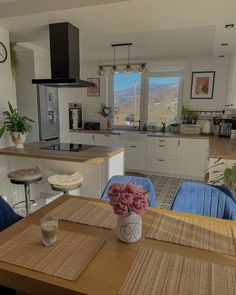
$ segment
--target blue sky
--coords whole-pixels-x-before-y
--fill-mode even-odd
[[[135,83],[140,84],[141,80],[141,74],[139,73],[135,73],[131,74],[118,74],[114,75],[114,91],[117,91],[126,89],[132,87]],[[178,83],[180,78],[178,77],[168,77],[164,78],[150,78],[150,81],[148,81],[152,84],[159,84],[161,81],[161,84],[169,84]]]

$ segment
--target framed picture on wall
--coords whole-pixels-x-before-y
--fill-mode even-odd
[[[213,98],[214,88],[215,75],[215,71],[207,71],[203,72],[192,72],[191,92],[190,98],[193,99],[211,99]]]
[[[86,79],[90,82],[91,82],[95,84],[95,87],[88,87],[87,90],[87,96],[100,96],[100,78],[90,78]]]

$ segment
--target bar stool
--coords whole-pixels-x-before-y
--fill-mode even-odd
[[[30,205],[36,201],[30,199],[30,184],[39,182],[42,178],[42,176],[41,172],[39,168],[29,168],[27,169],[22,169],[13,171],[8,174],[8,178],[10,178],[11,183],[19,185],[24,185],[25,195],[25,200],[23,201],[18,202],[14,204],[13,208],[19,204],[21,203],[25,203],[26,211],[26,215],[30,215]]]
[[[54,175],[48,177],[48,181],[52,189],[52,190],[64,192],[62,193],[67,194],[70,192],[68,191],[74,190],[80,188],[82,183],[84,179],[82,175],[77,172],[76,173],[69,175],[62,175],[58,174]]]

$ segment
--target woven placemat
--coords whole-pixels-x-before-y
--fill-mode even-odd
[[[236,269],[229,267],[182,256],[177,255],[152,249],[140,248],[137,255],[119,292],[120,295],[170,295],[174,294],[189,295],[236,295]]]
[[[42,245],[42,241],[40,227],[37,225],[32,225],[18,234],[0,247],[0,261],[6,262],[12,264],[43,273],[69,280],[73,280],[77,279],[87,265],[101,247],[105,241],[101,239],[82,234],[58,230],[58,239],[55,245],[50,247],[46,247]]]
[[[147,234],[147,237],[150,238],[169,242],[183,245],[207,250],[225,254],[230,255],[236,256],[236,224],[222,223],[208,220],[191,217],[173,216],[165,214],[161,214],[157,213],[157,215],[154,221]]]
[[[46,216],[55,216],[59,219],[62,220],[94,226],[109,229],[114,229],[116,226],[117,218],[113,212],[112,208],[109,204],[84,200],[79,199],[71,198],[60,205],[48,213]]]

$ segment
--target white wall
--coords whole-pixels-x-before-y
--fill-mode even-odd
[[[12,77],[10,61],[10,54],[7,59],[6,63],[0,63],[0,123],[4,122],[3,121],[3,117],[2,112],[8,109],[8,100],[16,107],[16,100],[15,85],[14,81]],[[8,164],[5,156],[0,156],[0,195],[4,196],[8,196],[8,199],[11,203],[12,195],[12,187],[7,177],[8,168]],[[0,29],[0,40],[7,48],[7,49],[9,55],[9,33],[7,31]],[[0,148],[6,147],[11,144],[11,140],[10,142],[9,137],[6,133],[0,140]]]
[[[171,59],[152,61],[147,61],[148,65],[149,71],[153,72],[158,71],[168,71],[172,70],[183,71],[184,80],[183,87],[183,103],[194,110],[223,110],[225,105],[228,88],[229,60],[228,58],[199,57],[194,58],[187,58]],[[83,106],[84,121],[94,121],[99,120],[103,122],[101,128],[106,128],[106,120],[102,119],[100,115],[97,114],[100,109],[101,103],[108,102],[108,77],[106,75],[100,78],[101,86],[100,97],[87,97],[87,89],[65,88],[59,90],[59,103],[60,113],[61,135],[68,132],[68,102],[81,102]],[[215,82],[214,95],[213,99],[201,100],[203,99],[190,99],[191,79],[191,73],[195,71],[215,71]],[[91,64],[82,64],[81,69],[81,75],[83,79],[98,77],[97,72],[97,64]]]

